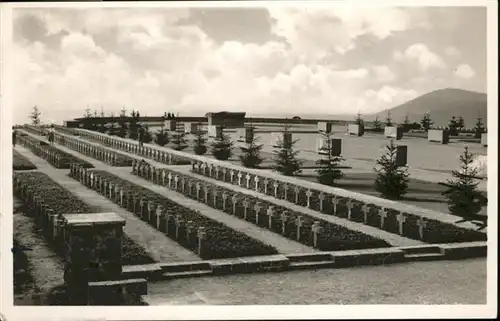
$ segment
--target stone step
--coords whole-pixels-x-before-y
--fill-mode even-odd
[[[289,266],[290,271],[291,270],[305,270],[319,268],[331,268],[335,266],[335,264],[333,260],[328,260],[330,261],[324,260],[326,261],[311,261],[295,262],[291,262]]]
[[[196,261],[192,262],[180,262],[164,264],[160,264],[161,266],[162,272],[167,273],[172,273],[187,272],[198,271],[211,270],[211,265],[207,262],[201,262]]]
[[[186,271],[170,272],[166,272],[161,275],[165,279],[174,279],[185,278],[200,277],[213,275],[211,270],[199,270],[197,271]]]
[[[416,254],[437,253],[441,253],[441,249],[439,246],[435,245],[425,245],[421,246],[415,246],[399,248],[404,252],[409,255]]]
[[[440,253],[418,253],[416,254],[411,254],[405,255],[405,261],[413,261],[411,262],[420,261],[435,261],[444,258],[444,255]]]
[[[320,253],[305,253],[293,254],[287,255],[287,257],[290,261],[291,263],[304,262],[315,262],[332,260],[332,258],[331,254],[327,253],[323,253],[319,252]]]

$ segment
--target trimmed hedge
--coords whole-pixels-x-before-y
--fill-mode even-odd
[[[44,173],[36,172],[14,173],[14,180],[20,182],[25,185],[30,187],[33,191],[33,195],[38,196],[42,199],[45,205],[52,210],[54,214],[100,213],[101,212],[90,206],[75,196],[70,192],[57,183]],[[130,265],[154,263],[154,261],[141,246],[136,243],[124,234],[122,240],[122,257],[124,265]],[[52,243],[51,245],[55,246],[57,251],[57,245]],[[22,195],[18,195],[20,199]],[[24,204],[29,206],[32,204]]]
[[[37,169],[37,168],[31,161],[21,154],[15,150],[13,150],[13,170],[17,170],[19,171],[26,170],[30,170]]]
[[[203,259],[233,258],[238,257],[278,254],[277,250],[273,247],[265,244],[258,240],[252,238],[243,233],[236,231],[217,221],[211,219],[205,216],[201,213],[169,199],[131,182],[123,179],[118,176],[102,170],[93,170],[94,175],[106,179],[114,185],[120,186],[128,196],[126,204],[121,205],[136,214],[141,210],[133,207],[129,200],[135,195],[136,199],[142,199],[147,202],[151,201],[157,205],[162,205],[166,212],[175,216],[180,215],[185,222],[191,221],[194,232],[199,227],[204,227],[206,232],[201,253]],[[183,238],[179,240],[175,240],[175,232],[174,222],[170,222],[168,231],[166,231],[167,236],[173,239],[186,248],[197,253],[198,247],[198,236],[196,235],[189,239]],[[107,197],[109,197],[109,193],[105,192]],[[153,221],[149,223],[155,225]],[[161,225],[164,226],[165,222]]]

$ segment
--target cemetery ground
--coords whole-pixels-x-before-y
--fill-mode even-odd
[[[178,263],[259,255],[297,255],[301,253],[314,253],[324,249],[309,237],[297,239],[289,225],[285,229],[287,233],[281,233],[281,227],[266,217],[259,222],[257,210],[236,210],[234,201],[221,206],[220,200],[209,201],[208,196],[202,197],[190,187],[188,193],[176,181],[175,188],[165,186],[157,177],[152,179],[132,170],[130,160],[144,158],[151,166],[185,178],[193,188],[200,183],[214,186],[221,192],[243,195],[262,205],[301,215],[320,221],[327,230],[339,234],[336,242],[321,233],[320,240],[332,241],[329,250],[375,248],[426,245],[417,238],[386,231],[362,223],[303,209],[299,206],[191,172],[191,165],[170,165],[123,150],[113,150],[124,161],[121,165],[111,164],[88,150],[112,151],[109,147],[92,140],[57,131],[59,136],[52,159],[32,146],[47,140],[34,130],[20,129],[28,143],[15,147],[14,167],[17,163],[32,164],[15,170],[15,174],[36,172],[47,175],[52,181],[88,207],[93,213],[115,212],[127,221],[124,227],[124,252],[128,253],[126,266],[151,263]],[[150,304],[343,304],[378,303],[465,304],[484,303],[486,299],[486,259],[481,258],[455,261],[423,262],[409,262],[392,265],[256,274],[213,276],[198,272],[198,278],[148,282],[148,294],[143,298]],[[455,169],[462,148],[459,142],[446,146],[435,145],[417,138],[406,138],[401,142],[409,145],[409,163],[420,175],[411,181],[408,198],[402,202],[446,213],[447,207],[440,195],[443,187],[436,182],[436,178],[450,177],[449,170]],[[154,208],[161,204],[175,209],[190,219],[194,227],[208,227],[207,244],[213,244],[213,251],[202,252],[187,239],[179,237],[172,220],[171,227],[153,219],[148,209],[145,216],[143,211],[117,200],[116,195],[109,194],[69,176],[70,168],[55,168],[64,157],[81,164],[88,164],[88,172],[128,191],[155,201]],[[17,293],[46,292],[62,283],[61,259],[54,248],[39,236],[44,233],[37,229],[28,209],[20,207],[20,213],[15,214],[15,240],[24,246],[37,248],[36,252],[26,251],[23,270],[32,276],[24,278],[27,285]],[[346,176],[338,187],[375,196],[373,189],[373,175],[370,171],[386,140],[375,136],[351,138],[338,133],[339,137],[345,138],[343,145],[347,165]],[[293,134],[299,141],[300,157],[308,163],[300,179],[314,181],[314,160],[319,157],[313,151],[317,135],[308,133]],[[267,135],[261,132],[261,142],[265,144],[263,155],[269,164],[272,150]],[[71,145],[70,141],[87,145],[86,153],[76,144]],[[224,250],[216,245],[222,244],[232,248]],[[485,153],[479,146],[472,149]],[[312,228],[306,220],[305,228]],[[192,153],[190,147],[184,152]],[[171,278],[180,274],[171,273]]]

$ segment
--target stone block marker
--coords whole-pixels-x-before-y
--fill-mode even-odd
[[[428,141],[433,142],[435,142],[443,144],[448,144],[449,142],[449,131],[445,130],[440,130],[430,129],[428,132]]]

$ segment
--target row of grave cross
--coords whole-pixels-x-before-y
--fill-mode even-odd
[[[225,176],[229,174],[231,182],[235,181],[236,176],[239,187],[243,185],[243,179],[246,179],[246,187],[250,189],[250,182],[253,176],[248,173],[240,172],[231,169],[231,170],[203,162],[197,161],[193,161],[193,171],[201,174],[219,178],[220,172]],[[285,194],[284,199],[288,198],[287,192],[293,187],[295,194],[295,202],[298,203],[299,194],[304,188],[285,183],[281,183]],[[399,234],[403,235],[404,229],[404,224],[407,218],[405,214],[400,212],[395,217],[398,222],[398,230]],[[427,221],[423,217],[419,217],[416,222],[419,229],[419,236],[423,240],[424,230],[427,225]],[[168,186],[172,188],[172,179],[175,181],[175,188],[177,188],[178,181],[181,180],[182,193],[185,188],[185,182],[176,175],[173,178],[170,172],[168,175]],[[383,229],[385,225],[385,221],[388,215],[386,209],[382,208],[377,212],[380,219],[380,227]],[[365,225],[368,221],[368,217],[371,210],[371,206],[367,204],[363,204],[360,209],[363,214]],[[328,196],[324,193],[318,193],[320,212],[324,212],[325,202]],[[350,199],[346,202],[347,212],[347,218],[351,219],[352,215],[352,211],[355,205],[354,201]],[[340,199],[334,196],[329,196],[333,209],[333,214],[337,214],[337,209]],[[306,190],[305,192],[307,207],[311,207],[311,199],[314,195],[314,191]],[[106,137],[104,134],[89,133],[88,136],[100,137],[96,139],[111,139],[110,144],[115,138]],[[278,197],[278,190],[280,186],[280,182],[274,180],[273,183],[275,197]],[[270,183],[270,179],[264,178],[264,193],[267,194]],[[259,183],[262,178],[256,175],[254,177],[255,189],[258,190]],[[150,175],[150,172],[142,174]],[[163,181],[165,186],[165,175]],[[150,166],[145,167],[149,170]],[[197,195],[198,200],[200,195]]]

